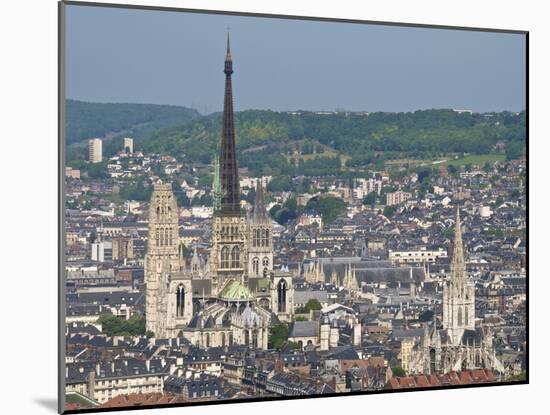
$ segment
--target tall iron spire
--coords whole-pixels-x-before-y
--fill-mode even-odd
[[[221,193],[220,174],[220,165],[219,160],[216,154],[214,161],[214,177],[212,187],[213,209],[214,212],[219,212],[221,205],[221,199],[222,191]]]
[[[220,156],[221,192],[222,190],[220,212],[223,214],[240,214],[240,196],[236,150],[236,146],[234,122],[232,88],[231,76],[233,72],[229,34],[228,32],[227,39],[227,48],[224,66],[225,80],[225,90],[223,114],[223,122],[221,139]]]

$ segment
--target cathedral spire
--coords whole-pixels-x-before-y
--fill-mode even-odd
[[[267,217],[266,212],[263,186],[261,178],[257,180],[256,190],[255,203],[254,207],[253,214],[254,219],[264,219]]]
[[[213,209],[214,213],[219,212],[221,205],[221,198],[222,192],[221,194],[220,173],[220,165],[218,156],[216,154],[214,161],[214,177],[212,185],[212,189]]]
[[[221,138],[220,159],[221,191],[222,193],[220,210],[222,214],[240,214],[240,196],[236,150],[235,130],[234,125],[233,102],[231,76],[233,72],[229,35],[228,32],[227,41],[227,48],[224,66],[224,72],[226,76],[225,83],[225,89],[223,113],[223,122]]]
[[[227,36],[227,40],[226,55],[226,60],[231,60],[230,43],[230,35],[228,30]]]
[[[451,265],[451,282],[454,286],[458,286],[463,285],[464,281],[465,271],[464,256],[462,239],[462,235],[460,215],[459,208],[457,208],[456,216],[455,233],[453,247],[453,255]]]

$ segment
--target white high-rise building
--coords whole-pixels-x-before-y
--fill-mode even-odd
[[[98,163],[102,162],[102,140],[98,138],[93,138],[95,139],[90,139],[88,143],[89,157],[89,161],[92,163]]]
[[[125,137],[124,140],[124,151],[129,154],[133,154],[133,138]]]
[[[92,243],[91,248],[91,260],[101,262],[107,261],[111,261],[113,258],[113,246],[111,241],[102,241],[100,242]]]

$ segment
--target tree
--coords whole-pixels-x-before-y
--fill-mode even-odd
[[[288,191],[292,190],[293,187],[291,178],[288,176],[279,176],[270,181],[266,189],[270,192],[279,192]]]
[[[288,222],[297,218],[297,216],[296,212],[289,209],[285,207],[281,208],[283,209],[278,210],[275,216],[275,219],[279,224],[284,225]]]
[[[418,181],[419,183],[423,183],[429,180],[432,173],[432,171],[431,169],[427,167],[422,167],[424,168],[419,168],[417,172],[418,177]]]
[[[396,206],[386,206],[383,211],[383,215],[388,218],[391,218],[393,215],[396,209]]]
[[[366,197],[363,199],[362,203],[365,205],[373,206],[376,202],[377,198],[377,193],[373,191],[373,192],[368,193]]]
[[[324,223],[329,223],[331,222],[346,209],[346,203],[341,199],[336,197],[330,196],[318,196],[320,197],[315,197],[309,200],[306,206],[306,210],[311,210],[321,214],[323,218]]]
[[[182,242],[178,245],[178,253],[181,254],[182,257],[186,257],[188,255],[189,251],[189,250],[186,245]]]
[[[269,348],[273,348],[280,349],[284,346],[288,339],[289,331],[289,327],[283,323],[272,325],[269,330],[268,345]]]
[[[305,312],[309,313],[310,311],[315,310],[321,310],[322,308],[322,306],[318,300],[313,298],[308,300],[304,308]]]
[[[523,157],[525,150],[525,144],[521,142],[517,141],[513,141],[513,142],[508,143],[505,150],[506,158],[507,161],[520,159]]]
[[[458,171],[457,167],[454,165],[451,164],[447,166],[447,171],[452,175],[457,173]]]
[[[179,207],[189,207],[191,204],[191,202],[184,191],[174,191],[177,201],[178,208]]]
[[[392,373],[394,377],[402,377],[406,376],[406,372],[405,371],[402,367],[398,366],[392,368]]]
[[[271,208],[269,212],[271,217],[276,220],[277,218],[277,214],[282,207],[280,204],[276,204]]]
[[[102,314],[96,321],[102,325],[102,331],[109,336],[138,336],[146,334],[146,324],[144,316],[137,314],[132,315],[129,319],[127,319],[110,314]]]

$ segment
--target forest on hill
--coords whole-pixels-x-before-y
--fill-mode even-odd
[[[520,158],[525,154],[526,126],[526,114],[506,112],[496,113],[460,113],[447,109],[399,113],[377,112],[373,113],[297,111],[293,112],[278,112],[266,110],[249,110],[235,113],[239,166],[248,168],[253,174],[274,175],[320,175],[360,169],[370,166],[383,169],[385,162],[396,160],[431,160],[468,155],[496,159],[494,152],[506,153],[506,158]],[[67,124],[66,128],[68,160],[85,160],[87,152],[86,140],[95,137],[104,138],[103,152],[106,158],[121,150],[121,138],[127,136],[135,138],[134,149],[152,153],[172,155],[183,161],[195,163],[211,163],[218,147],[221,128],[221,112],[203,116],[195,110],[179,106],[139,104],[107,104],[67,100]]]
[[[155,132],[176,125],[181,125],[186,122],[201,117],[196,110],[180,106],[146,104],[102,103],[87,102],[69,99],[66,102],[66,144],[70,150],[80,149],[77,155],[85,156],[85,145],[88,139],[97,137],[106,140],[104,150],[107,154],[115,151],[116,145],[111,150],[109,141],[124,136],[128,136],[137,139],[151,136]]]
[[[485,114],[458,113],[451,110],[427,110],[405,113],[349,113],[281,112],[250,110],[235,114],[240,167],[246,167],[258,174],[270,174],[300,172],[307,170],[312,174],[317,170],[337,169],[344,165],[348,168],[364,166],[385,160],[400,158],[429,159],[451,154],[486,154],[496,151],[496,145],[513,150],[513,156],[519,158],[525,150],[526,126],[525,111],[518,114],[508,112]],[[217,150],[221,128],[221,114],[217,113],[191,120],[185,124],[163,129],[141,140],[139,144],[145,151],[173,155],[183,160],[210,163]]]

